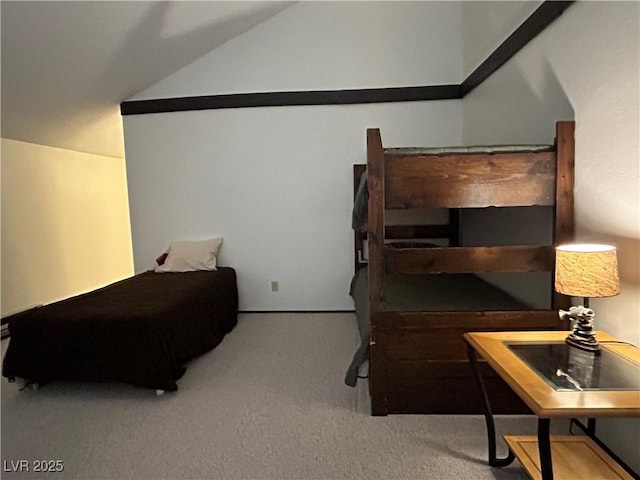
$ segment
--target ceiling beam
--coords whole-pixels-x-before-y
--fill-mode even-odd
[[[121,102],[121,115],[130,115],[216,109],[313,105],[337,105],[461,99],[483,82],[562,14],[575,1],[545,1],[460,84],[382,88],[334,90],[246,93],[137,100]]]

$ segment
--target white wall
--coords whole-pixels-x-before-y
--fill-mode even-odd
[[[576,178],[575,197],[577,240],[611,242],[618,246],[622,294],[618,297],[592,300],[591,305],[596,312],[596,327],[627,341],[640,345],[640,324],[637,319],[640,308],[640,196],[639,83],[640,73],[639,4],[635,2],[577,2],[539,36],[463,101],[464,122],[463,135],[465,143],[490,142],[545,142],[553,137],[554,122],[559,119],[576,119]],[[640,450],[640,425],[638,420],[602,420],[598,425],[598,435],[636,471],[640,473],[640,462],[636,453]],[[465,3],[465,16],[474,5]],[[487,30],[483,24],[473,27],[480,31]],[[499,12],[500,4],[489,8]],[[487,19],[493,11],[486,11]]]
[[[238,272],[241,310],[326,310],[354,308],[348,292],[353,265],[353,240],[350,226],[352,198],[352,163],[365,163],[365,128],[381,127],[384,143],[390,146],[460,144],[461,134],[461,101],[449,101],[340,106],[256,108],[126,116],[124,122],[135,268],[137,272],[153,266],[153,260],[175,239],[223,235],[220,263],[233,266]],[[461,5],[456,3],[408,2],[301,2],[135,97],[150,98],[238,92],[384,87],[450,83],[461,76]],[[280,281],[280,292],[270,293],[270,280]]]
[[[3,316],[36,304],[47,303],[89,290],[129,276],[133,273],[125,168],[124,159],[89,154],[21,142],[2,138],[1,142],[2,234],[1,310]]]
[[[462,74],[461,2],[315,2],[299,2],[181,70],[136,95],[130,99],[158,98],[186,95],[207,95],[245,92],[390,87],[460,83]]]
[[[465,78],[471,74],[501,43],[541,5],[542,1],[466,1],[463,7],[463,41],[464,45],[463,60],[463,70]],[[476,28],[481,24],[484,28]]]

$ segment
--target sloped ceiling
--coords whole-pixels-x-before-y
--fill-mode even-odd
[[[83,152],[116,157],[124,157],[124,150],[119,103],[283,10],[294,2],[268,1],[181,1],[161,2],[145,1],[123,2],[101,1],[59,2],[2,1],[0,5],[1,27],[1,137]]]

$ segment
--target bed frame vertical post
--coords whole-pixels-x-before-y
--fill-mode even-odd
[[[367,129],[367,185],[369,194],[368,201],[368,217],[367,221],[369,254],[368,273],[370,304],[371,338],[370,353],[370,374],[371,410],[372,415],[387,415],[387,400],[386,367],[384,356],[384,341],[382,341],[377,318],[380,312],[384,310],[384,294],[383,290],[385,269],[384,257],[385,207],[385,176],[384,153],[379,129]]]
[[[384,273],[384,259],[383,255],[384,239],[384,153],[379,129],[367,129],[367,185],[369,194],[368,203],[368,221],[367,219],[369,258],[369,288],[372,313],[382,310],[383,296],[382,290]]]
[[[573,240],[575,230],[574,205],[575,141],[574,137],[575,121],[558,121],[556,125],[556,186],[555,209],[554,238],[554,245],[559,245]],[[553,309],[567,309],[570,304],[570,298],[553,291]],[[569,328],[567,323],[564,328]],[[555,267],[553,272],[555,276]]]

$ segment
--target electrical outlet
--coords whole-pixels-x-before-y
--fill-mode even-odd
[[[271,283],[271,291],[274,292],[278,292],[279,290],[279,284],[277,280],[272,280]]]

